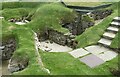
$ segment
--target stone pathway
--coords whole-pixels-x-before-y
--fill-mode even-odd
[[[106,62],[107,61],[109,61],[116,57],[118,54],[119,53],[114,52],[116,51],[110,50],[110,46],[112,42],[112,39],[114,39],[116,34],[119,30],[120,25],[119,20],[120,22],[120,17],[115,17],[110,25],[107,29],[105,33],[104,33],[102,38],[98,41],[98,45],[94,45],[83,48],[85,49],[81,48],[77,49],[70,52],[68,53],[71,55],[75,58],[78,58],[79,60],[87,65],[92,68],[96,68],[95,67],[100,65]]]

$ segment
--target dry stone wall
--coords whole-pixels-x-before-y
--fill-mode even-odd
[[[112,13],[112,10],[97,10],[92,12],[91,13],[91,17],[95,18],[93,19],[96,20],[102,19],[106,17]]]
[[[13,53],[16,49],[16,42],[15,38],[11,38],[7,40],[2,42],[1,50],[2,54],[2,60],[8,60],[12,57]]]

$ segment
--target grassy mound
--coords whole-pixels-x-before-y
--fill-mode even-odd
[[[12,18],[20,19],[20,18],[28,16],[29,12],[33,9],[27,8],[17,8],[15,9],[6,9],[2,10],[2,14],[4,18],[5,17],[6,20],[8,20]]]
[[[28,24],[27,25],[27,26],[32,28],[32,29],[36,31],[40,31],[43,30],[47,27],[55,29],[60,32],[66,33],[69,32],[67,29],[63,28],[62,29],[61,22],[71,22],[75,19],[76,13],[72,10],[65,7],[61,4],[55,3],[52,4],[50,4],[44,5],[37,9],[34,13],[33,18],[32,16],[32,21]]]
[[[46,3],[42,2],[1,2],[2,6],[2,9],[9,8],[11,9],[16,8],[35,8]]]

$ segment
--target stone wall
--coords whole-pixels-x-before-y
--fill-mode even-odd
[[[86,21],[82,21],[82,29],[83,33],[86,29],[87,28],[88,28],[94,25],[95,23],[94,22]]]
[[[49,30],[48,31],[49,35],[48,38],[49,40],[61,45],[65,46],[66,45],[72,48],[76,48],[77,44],[78,43],[74,40],[75,36],[70,33],[67,34],[61,33],[57,31],[51,29]]]
[[[64,34],[51,29],[51,30],[48,31],[49,35],[48,38],[49,36],[49,40],[53,41],[61,45],[66,45],[66,42],[67,36],[64,35]]]
[[[94,18],[94,20],[97,20],[102,19],[106,17],[112,13],[112,10],[98,10],[91,12],[90,16]]]
[[[28,66],[29,60],[27,55],[25,54],[24,53],[24,57],[21,58],[20,54],[18,57],[13,57],[9,60],[8,69],[11,73],[23,70],[24,69]]]
[[[94,25],[95,24],[94,21],[90,21],[92,20],[90,19],[95,20],[92,18],[88,16],[90,15],[84,14],[89,17],[86,18],[90,18],[85,20],[85,16],[84,18],[82,14],[82,17],[81,15],[77,15],[79,16],[75,19],[75,21],[70,23],[66,23],[62,24],[62,27],[67,28],[73,35],[77,35],[82,34],[85,30],[85,29],[90,27]]]
[[[16,42],[15,38],[9,38],[8,40],[4,41],[2,41],[1,51],[2,53],[2,60],[9,60],[13,54],[13,53],[16,49]]]
[[[62,27],[66,28],[74,35],[78,35],[82,33],[83,32],[82,28],[81,15],[79,13],[78,15],[74,21],[75,22],[66,23],[62,23]]]

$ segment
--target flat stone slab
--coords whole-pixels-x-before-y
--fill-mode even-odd
[[[115,34],[111,32],[106,32],[102,35],[105,36],[106,36],[110,38],[114,38],[115,36]]]
[[[104,61],[98,57],[92,54],[89,55],[84,57],[79,59],[79,60],[87,65],[92,68],[93,68],[100,65],[104,63],[106,61]]]
[[[112,41],[104,38],[101,38],[98,42],[105,45],[110,46],[110,45]]]
[[[115,25],[120,25],[120,23],[115,21],[114,21],[110,24]]]
[[[90,52],[87,51],[82,48],[74,50],[71,52],[68,53],[70,54],[75,58],[81,57],[86,55],[90,53]]]
[[[113,27],[111,26],[107,28],[109,30],[118,32],[119,29],[117,27]]]
[[[0,46],[0,50],[4,49],[6,47],[4,46]]]
[[[51,52],[65,52],[72,51],[72,48],[71,48],[67,46],[63,46],[53,42],[54,43],[50,43],[50,41],[48,39],[47,41],[39,42],[39,44],[38,48],[44,51]]]
[[[85,47],[86,50],[91,53],[95,55],[98,54],[102,53],[103,52],[110,50],[102,46],[97,45],[93,45],[91,46]]]
[[[27,23],[23,22],[15,22],[15,24],[19,25],[23,25]]]
[[[97,55],[97,57],[98,57],[105,61],[107,61],[111,60],[117,56],[119,54],[113,51],[107,51],[105,52]]]
[[[116,17],[113,19],[117,20],[120,20],[120,17]]]

